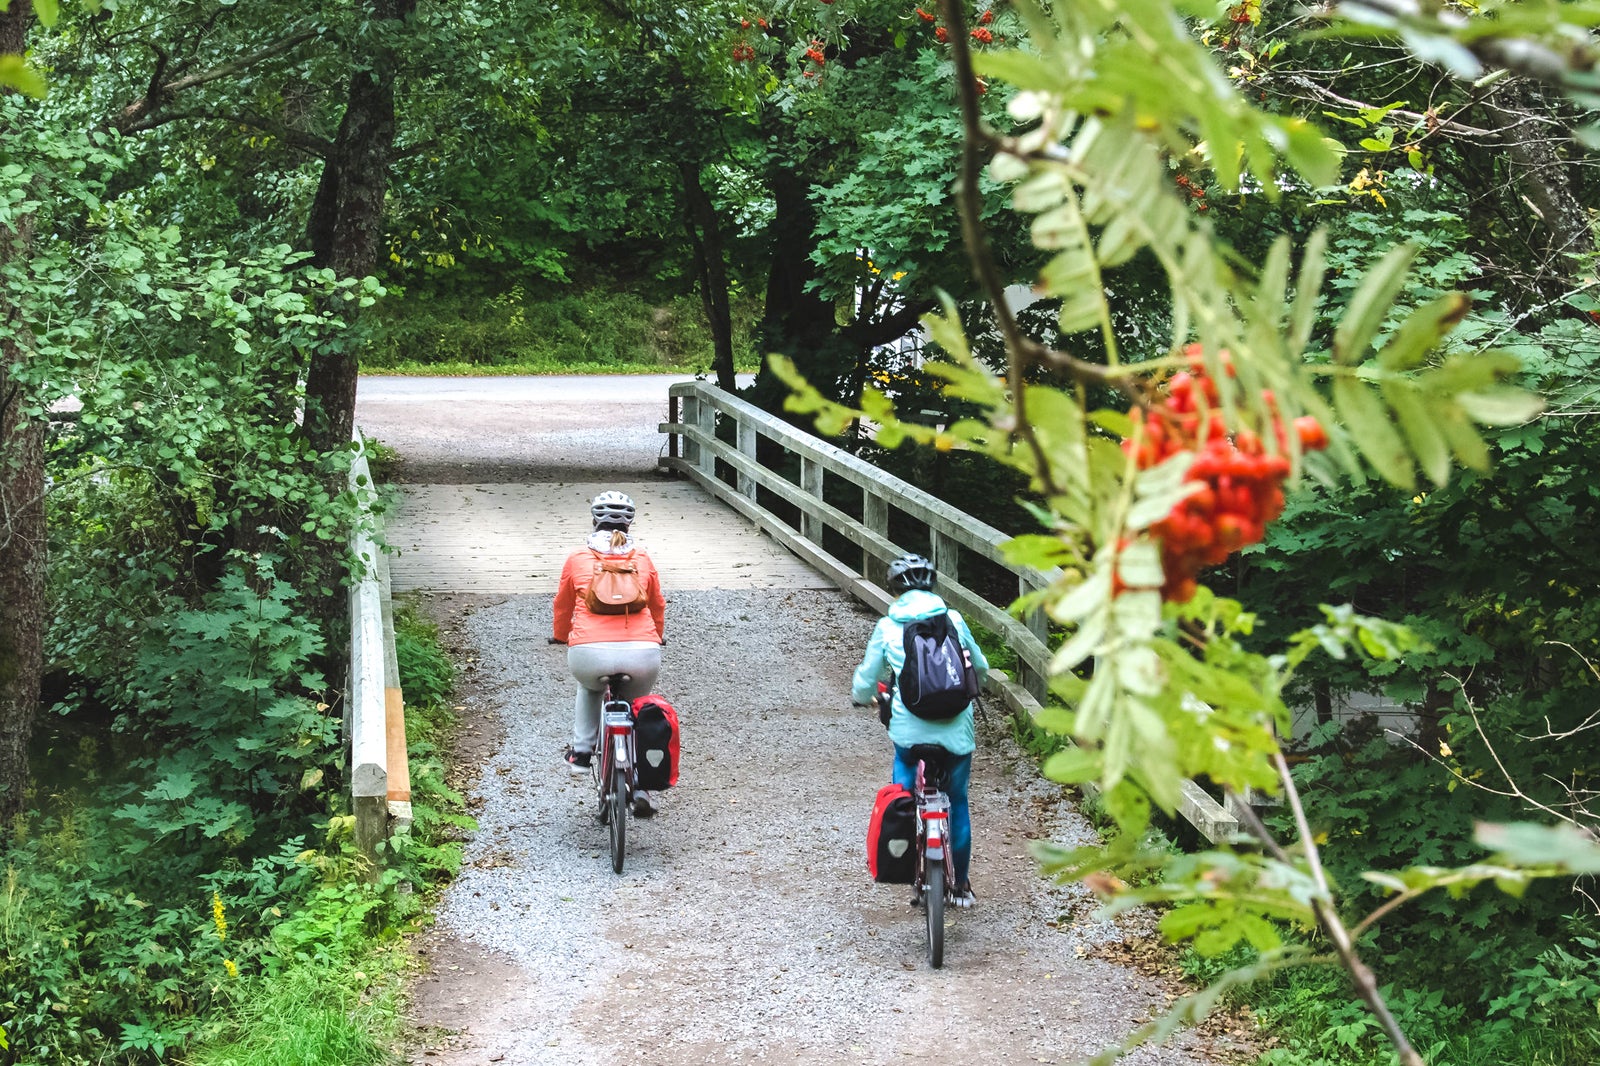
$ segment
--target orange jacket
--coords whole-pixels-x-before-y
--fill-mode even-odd
[[[636,548],[632,554],[648,600],[647,610],[626,614],[594,614],[587,609],[585,593],[602,558],[600,554],[586,547],[570,554],[564,566],[554,604],[553,637],[571,646],[599,642],[646,641],[663,642],[665,601],[658,572],[649,556]]]

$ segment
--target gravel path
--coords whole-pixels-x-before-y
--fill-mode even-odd
[[[1081,955],[1095,942],[1122,934],[1089,918],[1094,906],[1079,889],[1053,886],[1035,874],[1024,850],[1032,836],[1084,843],[1090,832],[1056,788],[1038,778],[992,719],[974,772],[975,882],[981,905],[951,916],[945,969],[932,972],[924,961],[922,924],[903,887],[874,885],[865,875],[863,839],[873,792],[888,779],[889,744],[872,714],[848,705],[848,677],[873,618],[837,593],[706,592],[676,594],[669,608],[669,644],[659,688],[679,707],[685,732],[680,785],[665,796],[659,816],[631,821],[626,872],[613,875],[587,777],[574,780],[557,760],[570,723],[570,691],[561,650],[543,645],[552,608],[544,595],[450,603],[440,611],[475,656],[467,719],[500,740],[472,791],[480,823],[465,870],[439,908],[433,974],[415,990],[415,1021],[440,1031],[413,1056],[413,1062],[562,1064],[619,1061],[659,1063],[901,1063],[926,1058],[928,1022],[936,1018],[950,1061],[1061,1062],[1110,1043],[1167,997],[1138,974]],[[1136,1052],[1130,1063],[1207,1062],[1186,1050]]]
[[[907,905],[907,888],[872,884],[865,871],[864,836],[873,794],[889,777],[890,746],[873,714],[849,705],[849,678],[874,618],[840,592],[669,590],[668,643],[659,688],[679,708],[684,736],[680,785],[664,796],[657,817],[630,820],[626,872],[613,875],[588,778],[572,778],[558,759],[570,727],[571,689],[562,649],[546,645],[552,596],[433,596],[424,608],[440,622],[462,667],[462,724],[452,774],[479,820],[463,872],[441,899],[435,927],[415,944],[426,968],[412,989],[410,1062],[460,1066],[629,1062],[677,1066],[705,1063],[887,1064],[908,1062],[1067,1063],[1106,1046],[1168,1003],[1176,991],[1093,954],[1129,932],[1093,917],[1095,904],[1079,886],[1055,886],[1039,876],[1025,849],[1031,838],[1087,843],[1093,831],[1014,744],[998,709],[986,710],[972,783],[976,909],[950,915],[944,970],[927,967],[920,913]],[[402,447],[404,477],[444,468],[475,475],[473,430],[406,415],[404,427],[432,426]],[[1140,1049],[1129,1064],[1236,1062],[1231,1049],[1190,1034],[1173,1047]],[[368,433],[396,445],[380,410],[357,412]],[[653,421],[656,407],[639,405],[637,417]]]

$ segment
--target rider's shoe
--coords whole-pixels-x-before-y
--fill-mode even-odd
[[[647,817],[656,813],[657,809],[653,802],[651,795],[648,791],[636,790],[633,797],[633,812],[636,817]]]
[[[588,773],[590,769],[592,760],[592,753],[588,752],[577,751],[569,746],[563,751],[563,759],[570,773],[575,776]]]
[[[960,884],[950,898],[953,906],[964,909],[971,908],[975,905],[976,898],[969,880]]]

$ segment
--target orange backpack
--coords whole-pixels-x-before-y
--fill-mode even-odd
[[[596,568],[585,594],[585,603],[590,612],[597,614],[629,614],[644,609],[648,603],[646,591],[632,552],[625,556],[597,556]]]

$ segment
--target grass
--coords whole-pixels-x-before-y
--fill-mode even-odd
[[[364,962],[378,964],[383,972],[378,980],[353,965],[332,968],[315,964],[300,964],[275,977],[242,980],[235,991],[233,1005],[218,1036],[184,1059],[186,1066],[371,1066],[396,1060],[392,1050],[401,1035],[402,1019],[400,988],[405,964],[390,957],[370,956]]]
[[[570,286],[529,293],[519,285],[499,294],[484,296],[419,292],[393,297],[380,305],[380,329],[362,359],[363,373],[467,376],[571,374],[710,373],[713,355],[713,341],[698,299],[686,295],[652,303],[636,293],[597,286],[582,288]],[[734,304],[735,364],[742,371],[754,370],[759,362],[753,337],[760,304],[748,298]]]

